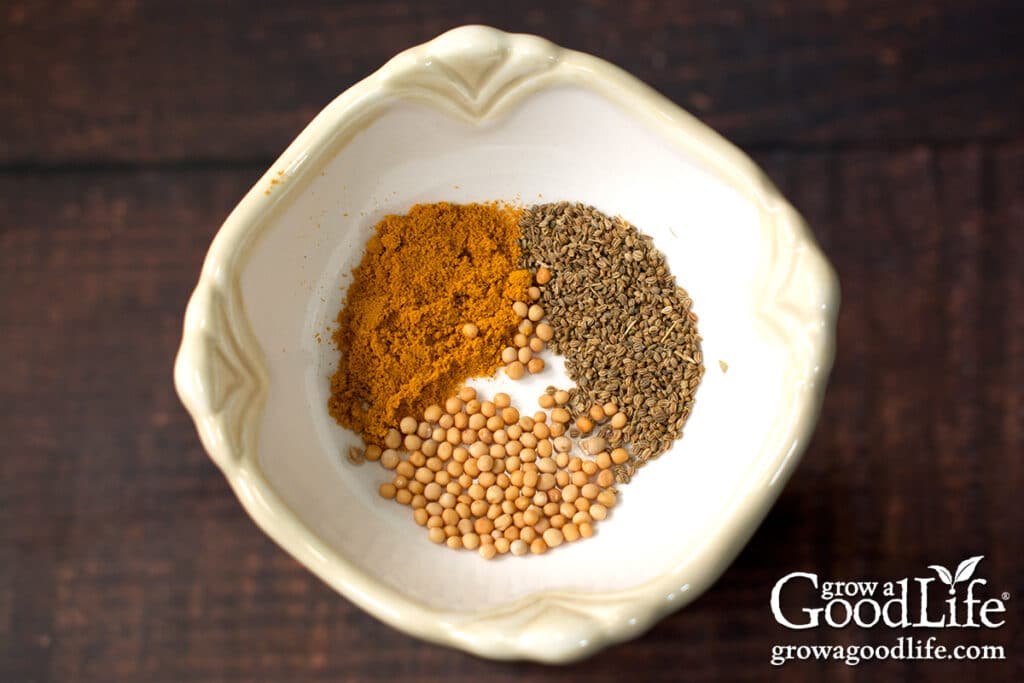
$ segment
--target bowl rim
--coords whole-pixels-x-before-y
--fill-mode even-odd
[[[328,104],[296,138],[231,212],[212,242],[186,310],[183,334],[174,369],[176,392],[193,419],[204,448],[223,473],[245,510],[265,533],[330,586],[385,623],[417,637],[492,658],[568,662],[643,633],[663,617],[694,600],[723,573],[759,525],[797,465],[816,422],[835,353],[835,330],[839,304],[839,281],[803,219],[750,158],[703,123],[625,71],[594,56],[561,48],[542,38],[479,26],[462,26],[401,53]],[[334,154],[390,101],[414,100],[475,124],[496,118],[534,92],[564,84],[585,88],[606,98],[690,154],[757,206],[768,246],[759,266],[759,291],[755,296],[759,322],[788,345],[791,393],[756,461],[760,465],[747,471],[729,515],[701,547],[677,558],[671,570],[632,588],[591,594],[566,590],[535,593],[495,609],[474,613],[439,610],[402,594],[350,563],[305,526],[265,479],[258,462],[256,438],[269,383],[263,355],[245,317],[239,279],[254,241],[316,162]]]

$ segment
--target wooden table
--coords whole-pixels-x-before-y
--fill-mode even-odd
[[[1024,121],[1024,12],[1019,2],[869,2],[778,0],[772,2],[498,3],[451,0],[432,10],[411,1],[297,3],[7,0],[0,9],[0,350],[5,366],[0,383],[0,681],[501,681],[1024,680]],[[397,52],[455,25],[475,22],[539,34],[619,63],[746,148],[806,216],[843,280],[838,356],[819,428],[799,470],[755,538],[711,591],[631,644],[615,647],[567,670],[527,664],[497,664],[418,642],[374,621],[316,580],[253,526],[202,449],[172,387],[171,372],[184,306],[210,239],[229,210],[282,148],[327,101]],[[882,627],[788,631],[774,621],[767,605],[778,578],[798,569],[841,581],[930,575],[929,564],[951,565],[976,554],[990,595],[1010,592],[1004,628],[928,632],[946,642],[1002,644],[1008,661],[769,663],[772,644],[891,644],[901,631]]]

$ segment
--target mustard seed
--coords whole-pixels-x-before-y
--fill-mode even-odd
[[[550,548],[557,547],[563,543],[564,539],[562,532],[556,528],[548,528],[543,534],[543,539],[546,545]]]
[[[381,465],[387,469],[392,470],[396,469],[400,462],[400,456],[397,450],[389,448],[382,452],[380,459]]]
[[[524,346],[518,350],[517,357],[520,363],[527,364],[532,358],[532,351],[528,346]]]
[[[551,410],[551,420],[556,423],[566,423],[570,421],[571,417],[569,413],[565,408],[558,407]]]

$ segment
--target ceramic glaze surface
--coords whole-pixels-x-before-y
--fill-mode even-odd
[[[419,636],[489,656],[565,661],[642,632],[661,615],[688,602],[717,578],[759,523],[791,472],[810,435],[831,361],[838,292],[834,275],[799,218],[749,160],[700,123],[613,66],[529,36],[512,36],[480,27],[465,27],[403,54],[327,107],[240,204],[217,237],[187,314],[175,380],[207,448],[254,519],[269,535],[334,587],[382,619]],[[329,336],[350,276],[376,220],[420,202],[494,200],[525,204],[573,199],[622,216],[654,238],[699,316],[706,373],[683,439],[621,489],[620,502],[593,538],[540,556],[492,561],[431,544],[406,507],[376,497],[376,487],[389,478],[377,464],[350,465],[344,455],[357,439],[327,415],[328,379],[338,358]],[[520,382],[484,379],[473,382],[485,395],[508,390],[521,408],[532,411],[544,386],[570,384],[557,360],[541,376]]]

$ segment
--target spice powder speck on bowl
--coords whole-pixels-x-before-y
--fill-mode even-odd
[[[766,514],[795,467],[813,430],[833,359],[838,281],[802,219],[747,157],[697,120],[623,71],[597,58],[560,48],[540,38],[465,26],[400,54],[329,104],[295,140],[233,211],[213,241],[188,308],[175,371],[176,386],[206,448],[255,522],[282,547],[347,598],[392,626],[422,638],[492,658],[567,662],[636,636],[707,589],[728,566]],[[346,456],[363,442],[333,419],[326,407],[340,354],[331,339],[351,276],[377,223],[385,216],[406,214],[416,204],[472,204],[497,200],[520,206],[577,201],[629,221],[652,239],[698,315],[705,373],[682,437],[621,488],[614,511],[589,538],[538,556],[481,559],[476,552],[455,552],[431,542],[406,507],[380,496],[382,469],[372,462],[356,467]],[[514,382],[501,373],[469,382],[484,397],[505,391],[515,403],[533,410],[548,385],[571,388],[562,357],[545,352],[545,367]]]

